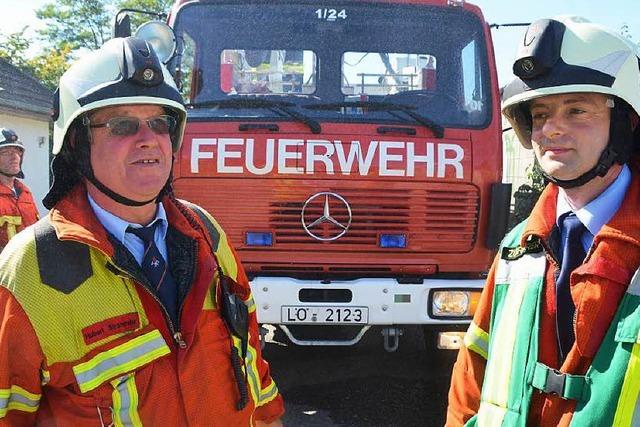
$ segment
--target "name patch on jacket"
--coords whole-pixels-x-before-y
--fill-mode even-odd
[[[533,241],[528,241],[524,247],[520,246],[514,247],[513,248],[507,247],[503,248],[501,256],[502,259],[509,261],[517,260],[526,254],[535,253],[541,252],[543,249],[542,244],[537,240],[531,240]]]
[[[139,328],[139,320],[137,312],[127,314],[107,319],[89,326],[82,329],[83,338],[85,343],[89,345],[108,337],[116,334],[135,330]]]

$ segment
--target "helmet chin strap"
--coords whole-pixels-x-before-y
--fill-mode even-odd
[[[126,197],[114,191],[101,182],[95,175],[91,164],[90,143],[90,133],[88,128],[84,128],[88,139],[85,144],[79,144],[74,154],[76,159],[75,163],[77,164],[81,174],[101,192],[108,197],[118,203],[127,206],[138,207],[147,205],[151,203],[159,203],[162,198],[170,187],[172,179],[172,173],[170,173],[168,178],[158,195],[151,199],[144,201],[137,201]],[[171,164],[171,172],[173,168],[174,159],[172,155]]]
[[[607,146],[601,155],[596,165],[590,170],[576,178],[569,180],[562,180],[555,178],[542,170],[542,174],[547,180],[560,187],[567,189],[579,187],[585,184],[598,176],[603,177],[606,175],[610,168],[616,161],[618,155],[613,147]]]
[[[630,114],[630,108],[625,103],[618,101],[615,106],[611,111],[609,134],[609,142],[601,154],[595,166],[591,169],[577,178],[569,180],[560,180],[542,171],[543,176],[549,181],[565,189],[575,188],[583,185],[597,177],[604,177],[614,163],[625,164],[629,159],[633,151],[634,137],[633,133],[634,131]]]
[[[0,170],[0,174],[5,176],[8,177],[19,178],[21,174],[21,171],[18,172],[14,174],[10,174],[3,172],[5,171]]]
[[[113,200],[123,205],[137,207],[143,206],[149,204],[153,202],[157,202],[160,195],[146,201],[136,201],[123,196],[117,193],[109,188],[97,179],[93,173],[89,174],[85,174],[85,177],[101,192]]]
[[[24,174],[22,170],[22,161],[21,159],[20,165],[20,169],[17,173],[13,174],[9,174],[0,169],[0,174],[7,177],[19,178],[22,179],[24,178]]]

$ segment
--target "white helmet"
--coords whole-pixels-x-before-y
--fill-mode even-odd
[[[579,17],[564,16],[559,18],[538,20],[529,26],[519,46],[513,68],[516,78],[503,89],[502,112],[509,121],[523,146],[528,149],[532,148],[531,135],[531,117],[527,106],[531,100],[550,95],[585,92],[598,93],[612,96],[615,106],[612,113],[609,143],[596,166],[579,179],[563,182],[550,179],[563,187],[574,187],[582,184],[596,176],[604,176],[613,163],[625,163],[632,153],[633,139],[629,116],[630,109],[640,116],[640,62],[635,46],[623,37],[601,26]]]
[[[111,39],[98,50],[90,53],[72,65],[62,76],[54,100],[54,137],[52,154],[56,155],[60,152],[72,123],[83,114],[103,107],[130,104],[151,104],[160,105],[175,113],[177,122],[176,134],[172,135],[173,151],[177,151],[181,143],[186,121],[186,111],[180,94],[171,75],[158,59],[150,44],[142,39],[133,37]]]
[[[25,149],[23,144],[20,140],[16,132],[11,129],[7,128],[0,128],[0,148],[9,147],[15,147],[19,148],[23,150]]]
[[[7,147],[15,147],[20,149],[24,154],[25,148],[23,144],[14,130],[7,128],[0,128],[0,149]],[[24,174],[22,170],[22,162],[23,157],[21,157],[20,165],[20,169],[17,173],[13,174],[8,174],[0,170],[0,174],[11,177],[24,178]]]
[[[84,177],[106,195],[119,203],[131,206],[140,206],[156,200],[171,191],[171,175],[158,197],[148,201],[135,201],[116,193],[107,187],[95,177],[90,160],[90,144],[86,143],[69,144],[70,137],[82,141],[82,135],[88,135],[87,113],[104,107],[137,104],[151,104],[161,106],[176,119],[176,125],[171,135],[172,148],[175,153],[180,147],[186,123],[186,111],[180,94],[169,72],[159,60],[151,45],[143,39],[132,37],[111,39],[99,49],[85,56],[70,67],[63,75],[54,96],[54,135],[52,168],[54,179],[52,186],[42,203],[49,209]]]

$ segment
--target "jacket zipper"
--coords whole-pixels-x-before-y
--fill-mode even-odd
[[[556,269],[560,269],[561,267],[558,261],[554,256],[552,252],[549,247],[543,239],[540,239],[540,242],[544,250],[547,257],[554,265]],[[574,311],[572,318],[572,325],[574,336],[574,341],[576,336],[577,314],[577,310]],[[558,347],[560,351],[560,346],[559,327],[557,323],[557,313],[556,316],[556,335]],[[593,241],[587,252],[583,261],[589,258],[594,249]],[[554,283],[555,281],[555,274],[554,276]],[[556,311],[557,309],[557,302],[556,304]]]
[[[156,301],[161,308],[173,339],[180,349],[186,349],[187,345],[182,336],[182,332],[176,329],[166,309],[157,296],[148,289],[146,285],[141,287]],[[121,273],[120,277],[131,280],[136,281],[138,280],[119,267],[112,263],[113,266]],[[184,304],[184,300],[179,309],[179,317],[181,316],[182,310]]]

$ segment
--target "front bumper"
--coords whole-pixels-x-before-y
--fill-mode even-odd
[[[483,289],[484,279],[425,279],[422,284],[400,284],[395,279],[385,278],[372,278],[338,281],[327,283],[317,280],[302,280],[285,277],[271,277],[257,276],[250,283],[256,304],[258,321],[262,323],[275,324],[289,324],[282,316],[281,307],[286,306],[297,306],[368,307],[368,325],[397,325],[420,324],[427,325],[468,324],[471,317],[441,317],[435,318],[430,315],[431,293],[438,290],[448,290]],[[350,290],[350,300],[346,302],[337,302],[318,300],[312,301],[300,299],[301,291],[310,289],[325,290]]]

